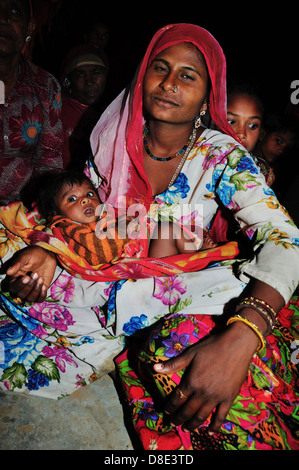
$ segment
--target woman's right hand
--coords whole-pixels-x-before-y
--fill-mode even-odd
[[[185,369],[183,376],[178,388],[168,396],[165,402],[165,412],[169,417],[170,422],[174,426],[182,425],[185,430],[191,431],[201,425],[211,416],[211,422],[209,426],[209,432],[217,432],[225,420],[230,408],[246,377],[250,361],[258,345],[259,340],[249,327],[239,322],[229,326],[222,334],[212,335],[188,348],[178,356],[161,363],[154,364],[154,370],[160,374],[170,374]]]
[[[1,284],[3,289],[20,298],[32,302],[43,302],[46,297],[48,288],[52,282],[57,264],[55,255],[52,253],[47,251],[40,247],[29,247],[22,250],[16,254],[9,268],[6,272],[7,275]]]

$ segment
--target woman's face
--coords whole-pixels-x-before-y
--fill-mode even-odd
[[[29,19],[27,7],[24,0],[0,0],[0,57],[15,55],[20,53],[24,45],[26,37],[32,34],[34,27],[34,23]]]
[[[206,64],[202,54],[193,44],[187,43],[180,43],[166,49],[157,55],[147,70],[144,78],[143,93],[143,100],[145,113],[153,119],[174,124],[180,124],[193,122],[197,114],[201,111],[207,109],[206,99],[207,95],[208,75]]]
[[[82,103],[88,106],[95,103],[99,100],[103,93],[106,85],[107,72],[105,68],[98,65],[83,65],[74,70],[71,75],[70,78],[71,83],[70,88],[72,97],[73,97]]]

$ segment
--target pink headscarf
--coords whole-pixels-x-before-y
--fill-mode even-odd
[[[99,193],[101,199],[114,207],[119,207],[119,196],[125,196],[127,206],[136,203],[144,204],[147,208],[152,201],[151,188],[143,168],[143,128],[144,124],[143,111],[143,82],[145,73],[155,56],[167,48],[181,42],[189,42],[195,45],[202,53],[206,62],[211,83],[209,101],[209,111],[212,121],[218,129],[236,139],[236,136],[227,121],[226,114],[226,60],[221,47],[212,35],[204,29],[198,26],[190,24],[173,24],[160,29],[154,36],[149,45],[139,68],[136,79],[133,83],[129,92],[123,91],[106,110],[93,130],[91,137],[91,145],[97,169],[104,181]]]

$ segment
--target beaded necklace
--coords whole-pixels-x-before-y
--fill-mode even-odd
[[[193,128],[193,131],[189,139],[189,144],[186,149],[184,154],[173,175],[168,185],[168,188],[170,188],[173,184],[174,183],[190,152],[195,142],[197,134],[197,132],[196,128]]]
[[[146,138],[149,134],[149,128],[146,126],[144,130],[143,137],[143,141],[144,147],[148,155],[153,159],[157,161],[169,161],[175,158],[183,153],[188,147],[191,141],[193,134],[193,132],[190,136],[187,143],[177,152],[175,154],[168,157],[157,157],[152,154],[149,149],[147,144],[147,140]]]

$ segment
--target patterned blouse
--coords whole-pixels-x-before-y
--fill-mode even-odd
[[[33,188],[34,179],[47,171],[60,171],[62,167],[62,147],[63,141],[62,126],[60,118],[61,114],[61,92],[59,83],[52,75],[34,64],[23,60],[20,66],[19,79],[4,104],[0,104],[0,205],[6,205],[15,201],[22,200],[22,190],[30,181],[30,188]]]

